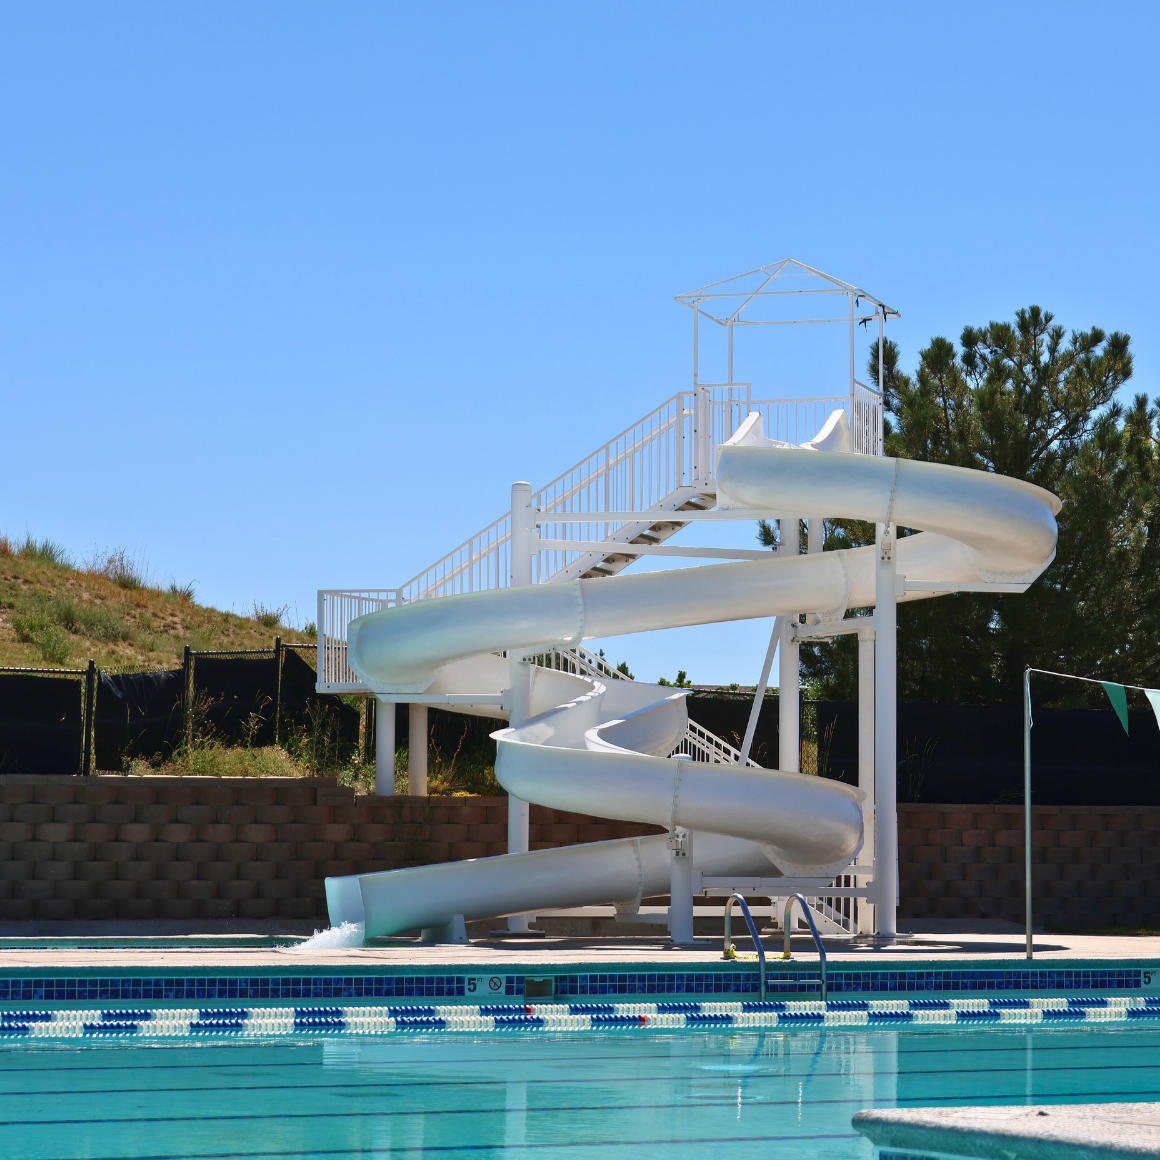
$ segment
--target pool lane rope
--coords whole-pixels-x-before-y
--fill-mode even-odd
[[[366,1006],[356,1007],[191,1008],[0,1011],[0,1038],[80,1039],[98,1037],[203,1038],[208,1036],[261,1037],[309,1034],[380,1035],[424,1031],[483,1032],[518,1029],[564,1032],[610,1029],[671,1029],[719,1027],[801,1029],[840,1027],[949,1025],[980,1027],[1017,1024],[1126,1023],[1141,1020],[1160,1020],[1160,996],[1085,997],[731,1002],[585,1003]]]

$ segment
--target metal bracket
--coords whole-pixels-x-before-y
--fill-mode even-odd
[[[839,621],[823,622],[813,625],[791,624],[791,635],[795,642],[813,639],[826,639],[834,636],[856,633],[865,629],[873,629],[875,624],[874,616],[866,617],[849,617]]]
[[[1011,593],[1022,594],[1030,587],[1029,583],[962,582],[952,581],[913,581],[900,576],[900,594],[911,592],[953,593]]]
[[[493,694],[478,693],[450,694],[403,693],[395,694],[373,694],[377,700],[387,703],[423,704],[433,706],[482,707],[486,706],[510,709],[507,696],[511,691],[506,689],[503,693]]]

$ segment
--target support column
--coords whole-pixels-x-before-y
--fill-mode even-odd
[[[897,632],[895,532],[894,525],[876,524],[877,548],[875,574],[875,724],[874,737],[876,870],[875,874],[878,934],[891,937],[897,933],[898,869],[898,836],[896,790],[897,766],[896,746],[897,710],[896,638]]]
[[[396,749],[395,706],[394,702],[387,702],[376,698],[375,705],[375,791],[377,796],[395,796],[395,753]]]
[[[423,704],[410,703],[409,707],[408,728],[408,794],[412,796],[426,796],[428,792],[428,707]]]
[[[512,486],[510,557],[510,582],[512,587],[532,585],[532,539],[535,527],[531,503],[532,489],[529,482],[515,482]],[[512,698],[509,719],[510,726],[518,727],[530,718],[531,665],[518,651],[509,649],[509,678]],[[527,852],[529,847],[529,803],[510,794],[508,798],[508,853]],[[509,915],[507,922],[508,931],[527,932],[534,915]]]
[[[858,859],[859,863],[874,865],[876,848],[875,833],[874,734],[875,702],[874,697],[875,675],[875,640],[874,629],[869,627],[858,630],[858,787],[866,793],[866,799],[863,803],[864,845]],[[877,933],[876,912],[872,902],[862,902],[870,909],[867,922],[859,924],[861,934],[870,931]]]
[[[678,826],[670,835],[669,841],[670,855],[670,896],[669,919],[671,945],[687,945],[694,943],[694,920],[692,886],[692,859],[691,855],[692,835],[687,829]]]
[[[797,621],[796,617],[784,617],[779,645],[779,749],[778,768],[784,771],[800,772],[800,727],[799,646],[792,638],[793,624]],[[780,542],[778,555],[792,558],[800,553],[800,523],[797,517],[780,519]]]

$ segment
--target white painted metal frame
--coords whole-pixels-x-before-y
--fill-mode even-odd
[[[878,322],[880,385],[884,321],[899,313],[857,287],[790,258],[676,297],[693,312],[693,383],[529,497],[514,538],[527,547],[513,554],[513,513],[509,512],[396,589],[324,590],[318,597],[318,688],[320,692],[369,693],[346,663],[346,629],[352,619],[377,609],[411,601],[525,583],[560,582],[578,578],[609,555],[611,545],[628,544],[669,512],[676,522],[715,518],[768,517],[774,513],[677,511],[695,497],[713,502],[714,448],[729,439],[750,413],[759,411],[768,437],[797,445],[815,437],[835,409],[847,409],[855,454],[884,455],[883,394],[856,379],[855,327]],[[844,323],[848,328],[849,376],[846,394],[798,399],[753,399],[751,382],[733,382],[735,327],[799,324]],[[872,685],[863,679],[860,691],[875,690],[873,714],[860,711],[860,783],[870,792],[868,846],[896,870],[896,827],[891,786],[862,767],[871,759],[877,768],[893,770],[893,707],[894,599],[883,619],[887,646],[875,651],[873,621],[863,617],[856,628],[784,624],[780,683],[787,712],[797,710],[796,642],[859,630],[876,674]],[[853,867],[833,884],[831,893],[809,897],[815,918],[834,931],[857,933],[878,910],[877,930],[893,934],[897,884],[893,881],[879,910],[866,902],[866,876]],[[700,320],[726,328],[729,337],[727,383],[700,382]],[[757,317],[757,312],[802,300],[801,295],[847,298],[842,316],[806,318]],[[692,722],[681,749],[698,761],[739,764],[742,754]],[[582,648],[556,651],[535,661],[614,680],[622,675]],[[634,544],[623,555],[703,556],[713,558],[763,558],[765,552]],[[938,585],[905,585],[883,560],[881,591],[943,591]],[[780,757],[781,768],[797,768],[796,728],[787,730],[783,712],[782,730],[793,735]],[[874,798],[893,815],[880,838]],[[496,703],[500,698],[477,697],[477,703]]]

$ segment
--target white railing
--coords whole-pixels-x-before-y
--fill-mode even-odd
[[[316,628],[318,645],[317,678],[317,691],[328,693],[346,693],[367,692],[367,688],[347,663],[347,630],[349,623],[360,616],[400,603],[398,589],[363,589],[359,590],[319,590]]]
[[[884,431],[884,419],[882,397],[877,390],[859,382],[855,382],[850,418],[854,453],[877,455],[884,455],[883,435]]]
[[[603,680],[631,680],[632,678],[614,668],[603,658],[580,646],[572,648],[556,648],[547,653],[535,656],[532,661],[538,666]]]
[[[769,437],[797,444],[813,438],[836,408],[845,408],[850,415],[856,454],[882,454],[882,404],[877,391],[856,382],[853,394],[799,399],[752,399],[749,384],[708,385],[675,395],[535,493],[531,503],[545,516],[559,515],[559,520],[545,520],[544,537],[625,542],[664,512],[671,512],[702,491],[711,495],[716,446],[726,441],[753,410],[761,413]],[[345,661],[346,628],[351,619],[380,607],[434,597],[506,587],[510,581],[510,512],[500,518],[396,589],[334,590],[319,592],[319,690],[329,692],[365,692]],[[533,582],[566,581],[586,570],[594,560],[591,554],[544,549],[533,556]],[[599,512],[641,511],[643,518],[638,525],[599,520]]]
[[[868,904],[866,899],[854,897],[830,897],[819,895],[807,897],[807,901],[814,913],[815,920],[821,920],[817,925],[830,928],[832,933],[854,935],[869,929],[867,919]],[[858,874],[845,873],[838,876],[831,885],[840,888],[852,888],[858,885]]]
[[[695,761],[735,766],[739,764],[740,752],[723,740],[695,722],[690,720],[687,725],[686,735],[682,743],[672,753],[685,753]],[[747,767],[762,768],[757,762],[750,758],[747,762]]]

